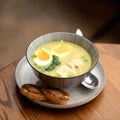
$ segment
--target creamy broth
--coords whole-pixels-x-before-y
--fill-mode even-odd
[[[66,42],[62,40],[61,41],[51,42],[43,45],[36,50],[32,56],[32,63],[37,70],[41,72],[50,76],[56,77],[60,77],[64,78],[71,77],[75,76],[80,75],[88,71],[90,68],[92,64],[92,60],[91,57],[87,51],[83,48],[82,47],[75,44],[74,43]]]

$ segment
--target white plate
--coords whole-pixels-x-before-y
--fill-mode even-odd
[[[74,88],[65,89],[65,91],[67,91],[70,95],[70,99],[67,104],[63,105],[55,104],[50,102],[44,101],[40,102],[42,101],[32,101],[38,104],[46,107],[55,108],[70,108],[82,105],[89,102],[95,98],[102,90],[105,84],[106,79],[104,70],[101,64],[98,61],[98,63],[94,69],[92,71],[93,74],[98,78],[99,82],[99,84],[97,88],[93,90],[88,89],[81,85],[78,86]],[[24,84],[29,83],[33,84],[37,84],[41,86],[42,86],[42,84],[40,80],[38,80],[38,79],[35,75],[31,67],[27,62],[26,58],[24,57],[23,57],[18,64],[15,72],[16,82],[19,88]]]

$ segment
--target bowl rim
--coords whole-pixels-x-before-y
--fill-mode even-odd
[[[99,59],[99,53],[97,48],[94,43],[93,45],[93,42],[92,42],[88,39],[83,36],[78,35],[74,33],[68,32],[48,32],[50,33],[46,33],[39,36],[31,41],[26,48],[25,55],[26,59],[29,64],[33,69],[34,70],[40,74],[44,75],[48,77],[59,79],[70,79],[82,76],[89,74],[92,70],[98,63]],[[91,68],[90,66],[90,69],[86,72],[82,74],[70,77],[67,77],[63,78],[65,77],[60,77],[52,76],[45,74],[39,71],[33,66],[28,58],[28,52],[27,52],[29,48],[29,47],[32,43],[36,41],[41,37],[51,34],[56,34],[57,33],[64,33],[68,34],[75,35],[82,38],[83,39],[84,39],[91,44],[94,48],[97,54],[97,56],[96,61],[94,65],[93,64]]]

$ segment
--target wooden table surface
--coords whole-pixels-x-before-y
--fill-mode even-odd
[[[36,105],[38,104],[33,103],[21,95],[15,81],[15,71],[18,61],[16,61],[11,64],[0,70],[0,120],[120,120],[120,52],[120,44],[101,44],[97,43],[96,45],[99,51],[100,55],[100,61],[105,69],[107,80],[103,90],[102,91],[95,99],[88,103],[84,105],[73,108],[65,109],[57,109],[47,108],[42,106]]]

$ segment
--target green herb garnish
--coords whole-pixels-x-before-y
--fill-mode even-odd
[[[80,57],[82,58],[84,62],[88,62],[88,58],[87,60],[86,56],[85,56]]]
[[[32,58],[38,57],[34,54],[33,53]]]
[[[50,71],[54,69],[56,69],[54,68],[62,63],[59,61],[59,57],[55,55],[51,56],[53,57],[52,63],[46,68],[45,67],[45,71]]]

